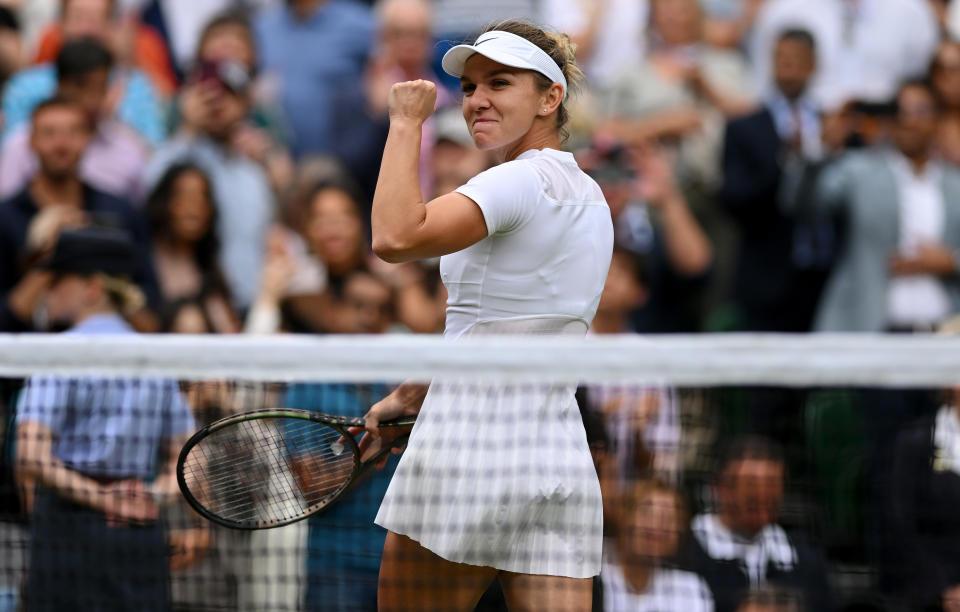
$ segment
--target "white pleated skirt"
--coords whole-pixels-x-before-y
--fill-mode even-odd
[[[492,383],[434,381],[429,390],[406,448],[374,522],[385,528],[407,536],[446,560],[519,573],[587,578],[599,574],[602,548],[602,505],[600,488],[572,385]],[[585,326],[581,320],[527,319],[500,324],[477,326],[469,333],[583,333]]]

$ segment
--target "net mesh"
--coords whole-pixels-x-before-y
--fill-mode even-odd
[[[0,337],[0,392],[3,410],[3,478],[0,490],[0,609],[369,610],[384,608],[420,610],[439,594],[445,608],[503,610],[509,602],[540,602],[534,609],[713,610],[943,609],[960,577],[960,413],[953,389],[960,386],[960,340],[945,337],[739,336],[585,339],[499,338],[453,343],[420,337],[295,339]],[[183,443],[196,429],[234,414],[281,407],[359,418],[403,383],[432,385],[398,473],[399,456],[391,456],[383,470],[370,470],[340,501],[304,521],[268,530],[229,530],[196,514],[182,499],[173,470]],[[353,462],[331,431],[319,435],[303,421],[257,421],[217,435],[202,462],[208,482],[238,481],[236,497],[215,500],[240,518],[297,512],[324,496],[322,479]],[[432,552],[469,563],[464,572],[448,572],[417,550],[391,543],[375,518],[413,535]],[[594,575],[584,607],[581,585],[517,580],[517,574]],[[380,507],[390,485],[389,512]],[[277,493],[303,491],[293,500]]]

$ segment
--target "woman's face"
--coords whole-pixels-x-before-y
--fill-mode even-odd
[[[473,139],[479,149],[484,150],[503,148],[517,142],[530,131],[536,118],[544,106],[546,97],[537,90],[534,72],[504,66],[477,53],[467,60],[461,82],[463,93],[462,112]]]
[[[694,0],[658,0],[653,3],[652,22],[654,28],[664,43],[671,46],[691,44],[700,41],[700,33],[701,21],[699,8]]]
[[[344,272],[355,265],[362,254],[364,239],[364,229],[356,205],[348,195],[338,189],[324,189],[316,194],[311,203],[306,230],[306,237],[312,251],[321,257],[333,272]]]
[[[626,520],[625,529],[630,554],[635,558],[641,558],[653,562],[672,556],[677,552],[681,530],[678,501],[675,495],[667,491],[653,489]]]
[[[209,198],[207,179],[200,172],[189,170],[180,175],[174,183],[169,211],[171,232],[175,240],[190,243],[195,243],[202,239],[210,229],[212,218],[212,204]]]

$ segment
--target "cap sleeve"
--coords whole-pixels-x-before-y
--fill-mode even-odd
[[[522,160],[514,160],[484,171],[456,190],[472,200],[480,207],[487,225],[488,235],[509,233],[517,229],[533,216],[542,188],[538,174],[530,164]]]

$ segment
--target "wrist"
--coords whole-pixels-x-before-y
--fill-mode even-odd
[[[425,119],[408,116],[401,116],[390,115],[390,130],[415,130],[419,132],[422,128]]]

